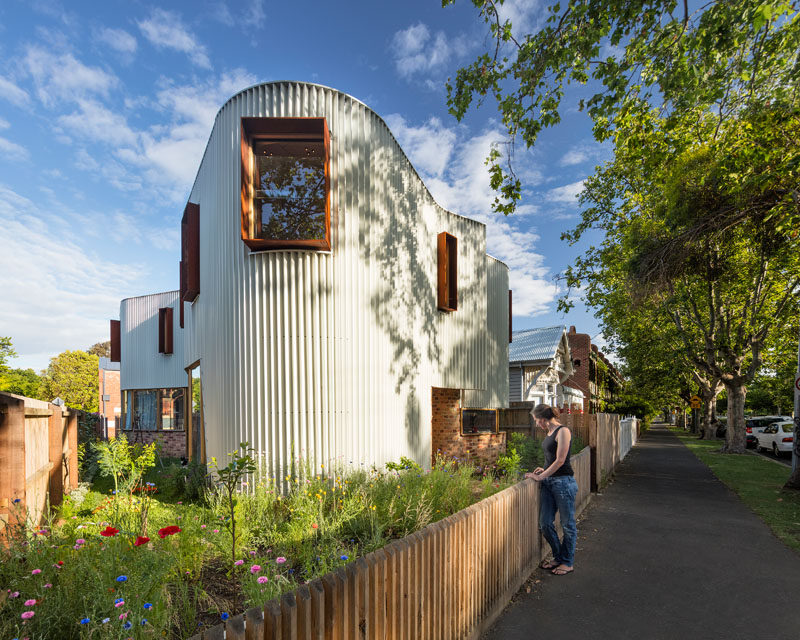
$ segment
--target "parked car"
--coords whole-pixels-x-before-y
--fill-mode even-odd
[[[757,450],[762,451],[771,450],[776,457],[780,457],[783,453],[792,452],[794,424],[792,420],[776,422],[768,425],[757,436],[757,442],[756,446]]]
[[[776,422],[790,421],[793,419],[789,416],[757,416],[746,419],[746,447],[757,447],[757,435],[763,432],[764,428]]]

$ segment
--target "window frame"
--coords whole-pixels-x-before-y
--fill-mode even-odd
[[[456,237],[446,232],[440,232],[437,237],[437,306],[440,311],[449,313],[458,310],[458,242]]]
[[[160,354],[169,355],[173,354],[173,307],[164,307],[158,309],[158,321],[159,343],[158,348]]]
[[[326,119],[321,117],[242,117],[240,131],[240,164],[241,238],[251,251],[298,250],[331,251],[331,216],[330,135]],[[253,207],[254,191],[253,187],[255,166],[253,150],[253,146],[256,141],[281,141],[314,141],[323,143],[324,151],[325,197],[325,237],[320,239],[288,240],[265,239],[253,237],[255,224]]]
[[[461,436],[497,435],[499,432],[499,409],[486,407],[461,407],[459,410],[459,430]],[[495,422],[494,431],[487,431],[465,432],[463,419],[464,411],[489,411],[494,412]]]
[[[119,421],[119,432],[166,433],[179,433],[186,432],[187,418],[187,400],[189,393],[187,387],[167,387],[163,388],[133,389],[122,389],[121,394],[121,407]],[[154,429],[147,429],[135,428],[132,423],[133,417],[132,408],[135,404],[135,394],[144,392],[156,392],[155,411],[156,424]],[[183,391],[183,405],[182,428],[164,429],[161,408],[162,402],[167,391],[173,392],[179,390]],[[131,428],[127,427],[130,418]]]

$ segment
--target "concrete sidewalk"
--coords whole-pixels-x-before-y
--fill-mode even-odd
[[[530,594],[523,588],[491,629],[481,637],[485,640],[528,640],[541,638],[676,639],[741,639],[798,640],[800,636],[800,557],[781,543],[759,519],[664,427],[657,425],[646,434],[618,468],[615,481],[600,495],[596,495],[578,527],[579,534],[574,573],[560,578],[540,570],[529,580]]]

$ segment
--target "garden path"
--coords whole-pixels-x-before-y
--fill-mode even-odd
[[[618,468],[615,481],[600,495],[596,495],[580,524],[575,573],[559,578],[539,570],[529,579],[530,593],[523,587],[483,640],[529,640],[537,638],[691,639],[747,639],[796,640],[800,635],[800,608],[796,607],[800,577],[800,557],[786,546],[663,425],[654,425]]]

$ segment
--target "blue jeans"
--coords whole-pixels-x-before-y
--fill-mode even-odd
[[[575,519],[575,500],[577,493],[577,483],[573,476],[556,476],[546,478],[541,482],[539,523],[539,527],[545,539],[550,544],[555,562],[568,566],[573,566],[577,534]],[[556,511],[560,516],[560,520],[563,533],[563,540],[559,541],[554,522]]]

